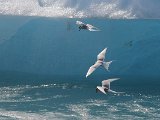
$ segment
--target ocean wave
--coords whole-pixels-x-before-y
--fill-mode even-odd
[[[6,0],[0,0],[0,14],[3,15],[11,15],[30,16],[34,16],[55,17],[60,17],[75,18],[96,17],[102,17],[118,19],[120,18],[124,19],[145,18],[159,18],[160,16],[158,12],[156,12],[160,9],[159,5],[159,1],[141,0],[129,0],[131,1],[125,0],[100,0],[102,1],[96,0],[86,0],[88,1],[80,0],[26,0]]]
[[[11,111],[11,110],[9,111],[4,109],[0,109],[0,119],[5,118],[8,120],[18,120],[16,119],[23,120],[54,120],[52,119],[56,120],[60,120],[58,119],[65,120],[65,118],[69,118],[71,116],[64,113],[54,112],[48,112],[42,113],[44,112],[40,113],[33,113],[21,111]]]
[[[142,93],[140,94],[135,93],[135,91],[128,92],[127,94],[121,95],[115,95],[109,94],[105,95],[100,93],[93,93],[93,88],[88,88],[87,91],[91,93],[88,95],[86,91],[84,95],[83,92],[79,87],[72,87],[76,93],[75,95],[71,89],[67,87],[71,85],[64,83],[59,84],[55,83],[52,84],[43,84],[38,86],[24,85],[5,87],[0,87],[0,95],[1,93],[0,100],[1,105],[0,112],[0,119],[9,119],[32,120],[45,119],[50,120],[55,119],[74,119],[83,120],[94,119],[92,120],[103,119],[111,120],[113,119],[117,120],[130,119],[140,119],[138,120],[147,119],[160,119],[159,111],[160,113],[160,107],[158,103],[160,102],[160,95],[146,94],[148,95]],[[63,89],[63,86],[65,86],[68,88]],[[78,93],[82,93],[82,94],[76,94]],[[84,87],[85,90],[87,89]]]
[[[124,99],[121,101],[111,102],[112,101],[113,101],[118,98],[113,97],[112,99],[108,98],[108,100],[95,99],[91,99],[86,101],[82,103],[79,103],[68,105],[68,109],[75,115],[79,118],[86,119],[96,119],[100,118],[101,119],[105,119],[107,118],[108,120],[117,119],[119,120],[124,119],[147,119],[157,119],[160,117],[158,113],[159,111],[156,106],[149,106],[146,104],[144,104],[145,100],[140,101],[141,97],[139,98],[133,98],[132,100],[128,100],[124,102]],[[153,103],[153,99],[151,103],[151,101],[148,103],[152,104]]]
[[[63,85],[51,84],[42,84],[44,85],[35,86],[27,85],[23,85],[19,86],[21,85],[6,87],[0,87],[0,103],[15,103],[22,102],[20,103],[25,102],[23,103],[28,102],[33,102],[49,100],[53,99],[57,99],[66,98],[70,96],[68,95],[61,95],[58,93],[53,96],[45,96],[37,90],[44,90],[44,91],[48,89],[59,88],[61,89],[59,90],[63,90],[63,87],[67,87],[65,83],[65,85],[61,84]],[[31,90],[31,94],[30,92]]]

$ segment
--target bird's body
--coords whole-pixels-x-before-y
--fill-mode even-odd
[[[100,31],[100,30],[92,25],[88,24],[86,24],[80,21],[76,21],[76,23],[79,27],[79,32],[82,28],[83,29],[91,31]]]
[[[100,66],[104,67],[107,71],[109,69],[109,65],[113,62],[112,61],[108,62],[104,62],[105,58],[105,53],[106,55],[107,48],[104,49],[104,50],[97,55],[97,62],[96,60],[95,64],[92,65],[89,69],[86,75],[86,78],[91,74]]]
[[[97,93],[99,91],[105,94],[107,94],[107,92],[116,93],[114,94],[125,93],[123,92],[117,92],[110,89],[110,83],[114,81],[120,79],[118,78],[114,78],[112,79],[103,80],[102,82],[102,86],[97,86],[96,91]]]

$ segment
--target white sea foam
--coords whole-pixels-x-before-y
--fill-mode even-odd
[[[157,119],[160,117],[158,113],[159,111],[159,109],[157,109],[153,106],[149,106],[144,104],[145,100],[143,101],[139,100],[142,98],[135,98],[134,100],[130,100],[125,102],[123,101],[118,101],[120,102],[113,103],[108,99],[109,100],[92,99],[85,101],[82,102],[84,103],[80,103],[68,105],[69,110],[72,111],[73,115],[75,115],[78,117],[76,118],[87,119],[98,119],[98,118],[102,119],[106,119],[110,120],[115,119],[146,119],[144,118],[153,119]],[[151,100],[148,104],[152,104]],[[95,114],[92,114],[93,113]]]
[[[123,96],[106,95],[93,93],[92,91],[89,96],[93,98],[88,98],[88,94],[85,96],[79,93],[76,97],[70,90],[67,90],[67,94],[63,94],[64,91],[63,86],[69,87],[70,89],[70,84],[58,84],[52,83],[54,84],[43,84],[38,86],[26,85],[21,85],[6,87],[0,87],[0,101],[1,105],[0,112],[0,119],[15,120],[19,119],[20,120],[40,120],[38,119],[47,120],[53,120],[59,119],[57,120],[75,119],[84,120],[93,119],[91,120],[104,119],[110,120],[115,119],[115,120],[132,119],[159,119],[160,117],[159,113],[160,111],[159,107],[160,97],[159,95],[148,95],[142,94],[130,93],[131,95],[124,94]],[[77,91],[81,92],[83,90],[76,86],[71,88]],[[23,110],[20,108],[24,108]]]
[[[4,119],[4,117],[8,119],[7,120],[9,119],[14,120],[18,120],[16,119],[21,120],[54,120],[52,119],[57,120],[65,120],[63,119],[68,118],[71,116],[63,113],[55,112],[48,112],[42,113],[44,112],[38,113],[32,113],[20,111],[9,111],[4,109],[0,109],[0,120],[3,116]]]
[[[56,99],[69,97],[69,95],[59,95],[59,94],[52,96],[45,97],[41,97],[41,93],[37,92],[36,89],[45,89],[43,90],[50,88],[54,88],[56,87],[61,88],[65,85],[59,86],[55,86],[55,84],[43,84],[45,85],[36,86],[26,85],[22,85],[7,87],[0,87],[0,103],[3,102],[15,103],[20,102],[27,102],[42,101],[52,99]],[[26,94],[24,93],[28,91],[36,91],[30,95],[31,94]]]
[[[59,17],[76,18],[93,17],[97,17],[118,18],[123,18],[127,19],[136,18],[159,18],[160,16],[158,12],[156,11],[160,10],[160,2],[155,1],[155,2],[148,0],[129,0],[131,1],[125,0],[86,0],[88,1],[80,0],[13,0],[0,0],[0,14],[3,15],[11,15],[30,16],[34,16],[55,17]]]

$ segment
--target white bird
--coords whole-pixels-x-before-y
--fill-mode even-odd
[[[101,31],[99,29],[92,25],[88,24],[86,24],[80,21],[76,21],[76,23],[79,27],[79,32],[81,29],[85,29],[91,31]]]
[[[96,70],[99,66],[103,66],[105,69],[109,71],[108,68],[109,70],[109,66],[112,62],[113,61],[105,62],[104,63],[105,56],[107,49],[106,47],[104,50],[97,55],[97,60],[94,65],[91,66],[88,71],[86,75],[86,78]]]
[[[120,79],[118,78],[112,78],[114,79],[103,80],[102,82],[102,86],[97,86],[96,91],[97,93],[99,91],[105,94],[108,92],[115,93],[116,94],[125,93],[123,92],[117,92],[110,89],[110,83],[114,81]]]

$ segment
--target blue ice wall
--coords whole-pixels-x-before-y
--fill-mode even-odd
[[[15,33],[8,39],[0,43],[0,71],[11,71],[31,73],[53,75],[78,75],[85,76],[88,69],[96,60],[96,55],[106,47],[108,47],[106,57],[106,61],[115,60],[110,67],[110,73],[103,69],[99,69],[92,74],[95,75],[106,75],[104,74],[143,76],[159,76],[160,68],[160,21],[158,20],[116,20],[95,18],[89,19],[84,19],[50,18],[33,18],[20,27],[19,27]],[[102,30],[99,32],[91,32],[84,30],[79,31],[75,24],[76,20],[80,20],[86,23],[89,23],[95,25]],[[12,19],[12,16],[9,21],[5,22],[6,27],[12,24],[13,20],[20,19],[19,17]]]

